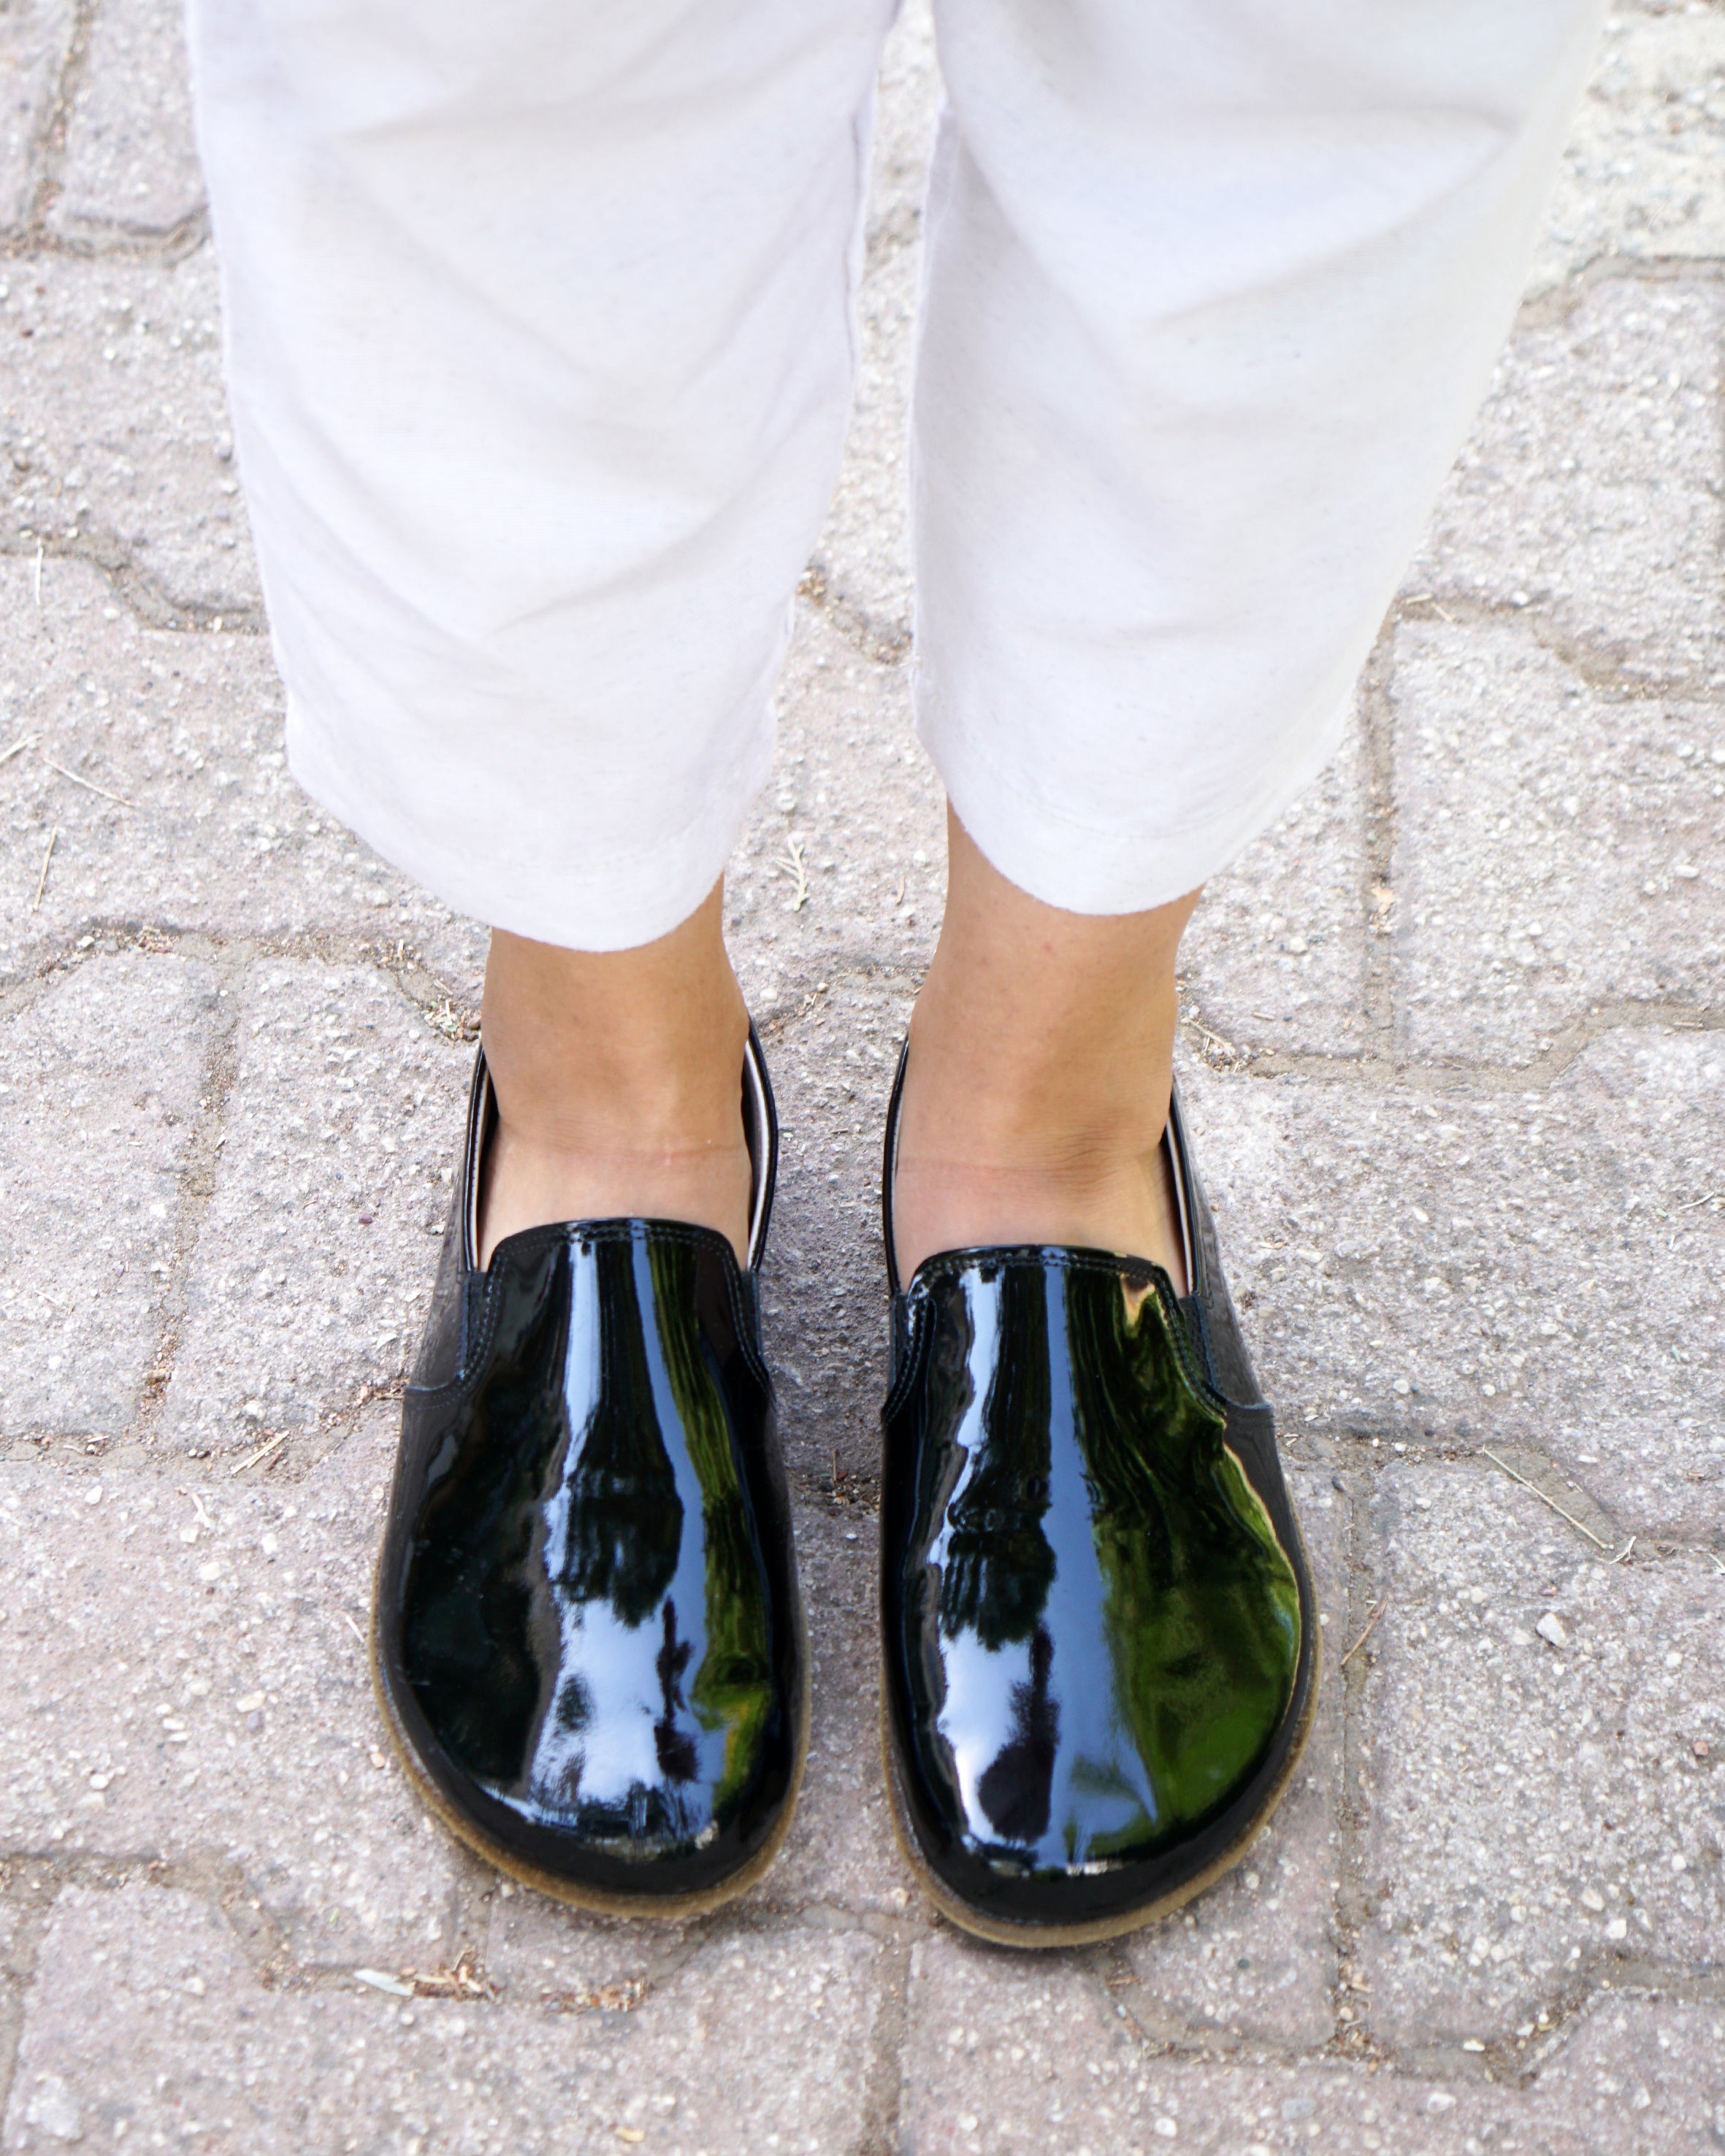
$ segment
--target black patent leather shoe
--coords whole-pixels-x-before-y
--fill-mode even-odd
[[[684,1916],[717,1906],[753,1883],[771,1861],[788,1825],[807,1748],[807,1658],[770,1380],[761,1355],[754,1276],[773,1200],[777,1132],[765,1061],[751,1031],[743,1082],[753,1172],[748,1269],[722,1234],[677,1222],[625,1218],[534,1228],[502,1240],[482,1272],[476,1265],[481,1174],[496,1112],[482,1049],[476,1059],[462,1171],[418,1365],[405,1398],[403,1436],[376,1583],[373,1641],[374,1686],[401,1758],[421,1797],[456,1835],[500,1869],[558,1898],[613,1914]]]
[[[1317,1693],[1318,1637],[1310,1576],[1277,1453],[1271,1409],[1259,1395],[1227,1287],[1176,1097],[1166,1139],[1182,1219],[1190,1295],[1180,1298],[1161,1266],[1094,1250],[1038,1246],[963,1250],[929,1257],[901,1292],[893,1255],[891,1201],[903,1060],[888,1117],[883,1214],[893,1305],[893,1378],[885,1406],[881,1565],[883,1748],[896,1822],[908,1856],[939,1908],[962,1928],[1004,1944],[1066,1946],[1129,1932],[1184,1902],[1234,1865],[1269,1817],[1300,1758]]]

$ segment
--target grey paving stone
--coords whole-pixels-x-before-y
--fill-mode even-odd
[[[12,460],[11,549],[33,555],[37,543],[80,542],[131,567],[164,604],[255,615],[259,603],[255,566],[234,469],[221,376],[215,263],[208,245],[175,263],[42,255],[13,267],[0,321],[0,444]]]
[[[1370,2027],[1397,2046],[1532,2035],[1538,2010],[1615,1960],[1716,1966],[1724,1953],[1725,1709],[1717,1683],[1717,1642],[1725,1617],[1725,1576],[1702,1553],[1681,1553],[1618,1567],[1592,1553],[1565,1524],[1492,1469],[1396,1466],[1381,1477],[1376,1510],[1380,1591],[1388,1596],[1369,1677],[1373,1793],[1364,1886],[1375,1913],[1356,1951],[1371,1987]]]
[[[71,1887],[54,1910],[6,2117],[6,2149],[44,2149],[74,2135],[152,2146],[189,2143],[225,2156],[327,2156],[358,2148],[394,2156],[488,2156],[495,2150],[588,2152],[637,2145],[667,2156],[741,2156],[769,2148],[789,2156],[837,2156],[854,2147],[873,2014],[872,1940],[811,1933],[716,1942],[630,2014],[556,2012],[390,1998],[356,1987],[307,1995],[261,1987],[220,1915],[186,1892],[134,1885],[106,1894]]]
[[[171,233],[203,207],[203,187],[193,137],[182,8],[175,0],[100,0],[90,31],[86,55],[67,125],[65,149],[59,170],[60,192],[49,215],[50,229],[78,239]]]
[[[931,954],[945,896],[945,802],[940,783],[910,731],[907,670],[868,660],[817,609],[802,604],[779,697],[780,734],[775,778],[759,800],[727,871],[727,927],[734,960],[757,1019],[788,1017],[833,967],[922,968]],[[793,856],[801,857],[806,891],[801,904]]]
[[[762,1285],[764,1330],[769,1359],[777,1376],[786,1456],[793,1468],[811,1477],[830,1476],[835,1453],[842,1476],[878,1472],[878,1415],[887,1379],[888,1295],[879,1224],[881,1137],[893,1075],[909,1015],[914,981],[905,973],[837,973],[807,997],[808,1007],[772,1031],[766,1045],[779,1097],[784,1141],[780,1194]]]
[[[440,1250],[473,1052],[441,1039],[384,975],[371,968],[265,960],[250,973],[238,1018],[238,1066],[215,1183],[185,1279],[186,1324],[162,1413],[164,1440],[194,1454],[248,1452],[274,1432],[313,1442],[331,1414],[350,1407],[363,1385],[388,1386],[411,1366]]]
[[[1419,1444],[1425,1435],[1493,1443],[1524,1439],[1546,1448],[1631,1531],[1662,1526],[1710,1534],[1717,1526],[1725,1460],[1725,1344],[1716,1288],[1725,1218],[1713,1193],[1725,1112],[1725,1060],[1714,1034],[1622,1031],[1598,1040],[1548,1088],[1517,1096],[1463,1087],[1445,1093],[1298,1077],[1227,1079],[1196,1066],[1186,1079],[1201,1164],[1260,1377],[1289,1433],[1312,1420]]]
[[[28,216],[34,186],[36,147],[47,126],[54,92],[71,38],[75,10],[64,0],[26,0],[0,13],[0,227],[15,228]],[[15,276],[18,264],[8,264],[8,275]]]
[[[1525,1065],[1590,1012],[1635,1001],[1725,1004],[1725,706],[1602,696],[1520,624],[1421,625],[1403,626],[1396,638],[1393,692],[1398,805],[1395,938],[1406,1049],[1416,1056]]]
[[[164,1327],[164,1289],[176,1259],[180,1215],[178,1183],[214,1037],[215,983],[209,970],[174,957],[129,955],[84,963],[0,1024],[0,1433],[5,1436],[120,1435],[136,1413]]]
[[[1719,392],[1725,287],[1701,279],[1649,281],[1626,276],[1596,283],[1561,321],[1522,328],[1500,364],[1496,385],[1436,510],[1428,545],[1407,576],[1405,593],[1427,593],[1453,612],[1458,602],[1518,611],[1594,665],[1621,665],[1633,679],[1717,687],[1725,680],[1725,591],[1715,571],[1725,526],[1725,451]]]
[[[1202,1021],[1231,1045],[1334,1056],[1358,1055],[1365,1040],[1366,954],[1372,904],[1367,885],[1365,826],[1367,789],[1364,732],[1357,721],[1333,762],[1279,821],[1207,886],[1182,947],[1181,973],[1197,998]]]
[[[277,1486],[224,1476],[177,1484],[157,1475],[16,1466],[0,1468],[0,1577],[7,1616],[0,1630],[0,1854],[39,1851],[61,1858],[161,1858],[213,1868],[240,1923],[255,1917],[280,1933],[290,1965],[437,1965],[451,1948],[456,1875],[465,1860],[423,1815],[389,1753],[372,1699],[365,1646],[371,1573],[399,1410],[384,1405],[302,1482]]]
[[[317,810],[287,774],[282,743],[282,696],[262,636],[152,630],[120,604],[103,574],[81,561],[44,562],[38,606],[34,562],[0,559],[0,749],[35,736],[0,772],[0,982],[21,979],[88,934],[97,945],[137,927],[251,938],[325,934],[423,951],[463,1002],[471,996],[471,930]],[[32,906],[50,834],[59,832],[39,907]]]
[[[1326,1474],[1297,1471],[1290,1477],[1316,1579],[1330,1667],[1323,1675],[1317,1717],[1300,1771],[1266,1830],[1234,1871],[1185,1910],[1128,1937],[1121,1947],[1142,1992],[1118,1994],[1146,2024],[1171,2017],[1203,2034],[1306,2049],[1322,2046],[1335,2029],[1330,1993],[1337,1974],[1334,1914],[1341,1850],[1336,1808],[1342,1777],[1341,1681],[1333,1666],[1346,1615],[1348,1512]]]
[[[1605,2148],[1628,2156],[1700,2156],[1712,2150],[1725,2076],[1718,2041],[1725,2024],[1720,2008],[1600,2003],[1564,2049],[1522,2088],[1401,2076],[1356,2064],[1198,2064],[1146,2048],[1101,1984],[1062,1957],[1012,1957],[972,1946],[942,1932],[914,1949],[901,2103],[902,2156],[981,2156],[982,2152],[1058,2148],[1078,2156],[1112,2156],[1115,2150],[1196,2149],[1243,2156],[1308,2149],[1415,2156],[1476,2156],[1480,2149],[1542,2156],[1588,2156]]]
[[[903,654],[909,643],[912,612],[905,454],[910,381],[910,355],[920,254],[921,199],[940,87],[929,0],[909,0],[888,40],[880,81],[862,273],[857,296],[860,334],[856,391],[839,485],[813,557],[811,578],[865,649]]]
[[[1650,261],[1702,260],[1725,256],[1725,208],[1716,180],[1725,141],[1725,20],[1716,8],[1686,6],[1625,8],[1607,18],[1599,59],[1567,146],[1530,283],[1530,294],[1541,295],[1604,255]]]
[[[840,1504],[827,1507],[804,1506],[796,1517],[797,1556],[811,1635],[813,1705],[810,1756],[799,1810],[779,1860],[755,1893],[762,1903],[780,1907],[837,1908],[894,1917],[929,1913],[896,1842],[885,1791],[878,1730],[879,1651],[876,1600],[878,1522],[871,1510]]]

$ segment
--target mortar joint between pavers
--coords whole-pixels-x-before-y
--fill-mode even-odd
[[[1152,1986],[1134,1972],[1122,1954],[1120,1976],[1110,1975],[1100,1980],[1110,2010],[1128,2037],[1147,2059],[1169,2063],[1204,2065],[1270,2062],[1290,2068],[1321,2062],[1334,2055],[1334,2035],[1315,2046],[1290,2042],[1261,2031],[1249,2035],[1218,2025],[1194,2023],[1156,2000],[1157,2027],[1146,2025],[1146,2001],[1155,1999]],[[1373,2044],[1370,2055],[1375,2058],[1392,2056]]]
[[[1356,1467],[1349,1473],[1331,1473],[1331,1486],[1348,1506],[1343,1563],[1344,1609],[1331,1613],[1333,1627],[1325,1642],[1329,1666],[1326,1681],[1341,1685],[1339,1785],[1332,1799],[1337,1852],[1332,1904],[1332,1978],[1328,1988],[1335,2019],[1327,2046],[1357,2056],[1363,2043],[1375,2056],[1384,2051],[1358,2017],[1347,1994],[1360,1996],[1354,1980],[1355,1956],[1367,1917],[1364,1875],[1371,1738],[1367,1682],[1371,1635],[1387,1611],[1372,1514],[1372,1478]]]
[[[61,191],[60,177],[72,110],[87,70],[91,34],[96,12],[96,0],[72,0],[70,30],[52,93],[44,103],[41,118],[28,145],[27,164],[31,177],[28,207],[18,239],[33,252],[43,250],[49,215]]]
[[[75,561],[95,569],[106,580],[114,598],[145,628],[183,633],[198,631],[240,635],[261,635],[265,629],[261,607],[250,601],[222,602],[172,598],[162,589],[152,575],[137,566],[131,552],[115,532],[81,522],[74,531],[52,534],[13,531],[0,532],[0,557]]]
[[[368,963],[388,976],[398,992],[425,1024],[443,1040],[460,1043],[476,1041],[479,1031],[479,1014],[461,989],[445,982],[432,968],[421,952],[404,938],[396,938],[392,947],[389,942],[368,942],[361,947],[363,955],[358,962]]]
[[[131,226],[120,220],[85,219],[33,236],[28,252],[22,247],[8,250],[19,256],[41,256],[66,260],[152,264],[171,270],[199,250],[212,237],[208,205],[202,202],[169,226],[156,228]]]
[[[1603,285],[1618,281],[1654,284],[1687,281],[1705,284],[1725,280],[1725,259],[1715,256],[1648,255],[1630,254],[1606,250],[1574,269],[1561,282],[1524,301],[1517,313],[1513,333],[1563,326],[1589,296]]]
[[[1703,706],[1724,701],[1718,671],[1698,671],[1694,668],[1655,671],[1645,662],[1625,660],[1565,629],[1547,612],[1543,596],[1530,596],[1524,601],[1484,597],[1475,591],[1457,592],[1437,583],[1429,591],[1398,596],[1391,610],[1386,630],[1390,638],[1401,629],[1429,626],[1436,621],[1454,630],[1508,626],[1527,633],[1543,652],[1577,678],[1600,701],[1617,704],[1680,701]]]
[[[0,1856],[0,1899],[14,1915],[13,1949],[18,1965],[13,1982],[0,1982],[0,2119],[6,2115],[28,2005],[39,1973],[39,1943],[61,1881],[52,1862],[30,1856]]]
[[[1363,673],[1357,697],[1365,747],[1366,796],[1359,889],[1357,893],[1362,943],[1362,994],[1367,1049],[1393,1058],[1403,1034],[1397,988],[1399,975],[1392,929],[1395,898],[1394,875],[1398,808],[1394,761],[1394,726],[1392,701],[1393,614],[1380,633]]]
[[[187,1313],[185,1282],[214,1189],[220,1147],[225,1137],[228,1107],[239,1069],[239,1027],[255,953],[243,942],[210,953],[208,960],[217,982],[215,1019],[201,1075],[199,1105],[178,1175],[179,1198],[168,1270],[163,1281],[157,1347],[126,1439],[148,1448],[157,1435]]]
[[[900,2156],[909,2029],[912,1945],[907,1942],[884,1946],[873,1975],[878,2002],[871,2033],[870,2056],[864,2079],[856,2156]]]
[[[883,622],[871,612],[833,589],[829,567],[817,558],[811,560],[798,584],[798,594],[826,619],[837,634],[866,659],[882,666],[896,667],[908,660],[914,645],[910,624],[898,621]]]
[[[31,975],[0,988],[0,1019],[34,1004],[59,976],[111,954],[101,949],[77,947],[84,935],[111,936],[148,956],[175,955],[217,968],[283,960],[390,971],[394,963],[384,956],[375,938],[320,928],[296,933],[231,937],[206,928],[184,929],[133,916],[85,916],[69,940],[36,959]],[[409,970],[421,963],[413,946],[403,941]]]
[[[1621,1994],[1671,2006],[1705,2006],[1725,2003],[1725,1973],[1691,1965],[1660,1964],[1629,1955],[1600,1953],[1569,1975],[1561,1986],[1528,2005],[1522,2027],[1532,2029],[1526,2036],[1518,2032],[1465,2049],[1461,2042],[1412,2047],[1403,2058],[1404,2067],[1423,2078],[1444,2079],[1446,2067],[1451,2077],[1483,2078],[1501,2086],[1527,2087],[1568,2047],[1578,2025],[1591,2009],[1609,1995]]]
[[[1615,1032],[1663,1029],[1692,1034],[1725,1030],[1725,1008],[1663,999],[1642,1002],[1626,1000],[1598,1007],[1551,1034],[1552,1046],[1525,1065],[1448,1060],[1328,1056],[1315,1051],[1269,1050],[1244,1051],[1238,1062],[1218,1067],[1260,1081],[1294,1076],[1326,1084],[1353,1084],[1365,1089],[1403,1089],[1439,1096],[1505,1096],[1542,1091],[1562,1079],[1594,1043]]]

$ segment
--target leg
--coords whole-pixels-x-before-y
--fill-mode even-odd
[[[1073,1236],[1166,1255],[1146,1181],[1146,1116],[1168,1097],[1173,950],[1196,889],[1280,811],[1329,756],[1384,609],[1473,413],[1511,315],[1550,174],[1591,51],[1599,0],[1413,0],[1388,14],[1372,0],[935,0],[949,97],[932,179],[912,459],[919,578],[918,721],[965,832],[952,852],[954,911],[914,1026],[899,1199],[909,1260],[992,1224],[998,1239],[1040,1235],[1063,1219]]]
[[[710,892],[771,759],[770,695],[796,588],[836,479],[854,358],[851,290],[875,71],[891,0],[579,1],[192,0],[190,25],[200,141],[223,265],[230,400],[276,655],[288,690],[290,761],[310,793],[451,906],[527,938],[595,952],[636,948],[686,922]]]
[[[483,1015],[502,1125],[490,1168],[485,1245],[540,1219],[665,1213],[739,1235],[748,1183],[738,1104],[743,1011],[721,940],[715,883],[770,759],[770,696],[795,588],[835,480],[853,362],[851,289],[876,67],[890,0],[644,0],[634,6],[509,0],[479,10],[451,0],[192,0],[200,138],[223,259],[231,399],[277,658],[289,691],[289,753],[301,782],[380,851],[455,906],[497,926]]]
[[[711,1226],[727,1235],[744,1263],[750,1170],[740,1116],[739,1082],[749,1019],[723,943],[719,886],[687,923],[639,950],[595,955],[494,932],[486,979],[482,1029],[500,1115],[483,1193],[479,1261],[484,1267],[498,1240],[540,1222],[616,1215],[654,1216]]]
[[[936,0],[950,100],[934,177],[914,443],[919,567],[919,718],[953,803],[952,913],[911,1029],[897,1204],[911,1236],[924,1263],[897,1309],[883,1479],[883,1691],[893,1809],[907,1851],[944,1914],[991,1940],[1062,1947],[1115,1936],[1179,1905],[1239,1860],[1295,1774],[1316,1700],[1319,1614],[1273,1430],[1229,1298],[1181,1119],[1195,1274],[1183,1310],[1095,1250],[1045,1246],[1048,1235],[1157,1255],[1151,1147],[1168,1091],[1172,956],[1193,892],[1317,767],[1510,319],[1538,209],[1590,47],[1594,0]]]
[[[939,946],[914,1013],[900,1131],[894,1224],[897,1261],[905,1276],[935,1250],[1023,1242],[1087,1245],[1141,1255],[1162,1265],[1185,1291],[1177,1216],[1161,1147],[1171,1094],[1176,953],[1197,892],[1143,912],[1099,917],[1045,906],[1002,877],[950,813],[948,900]]]

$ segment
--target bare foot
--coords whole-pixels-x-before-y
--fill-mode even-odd
[[[483,1267],[504,1237],[540,1224],[625,1215],[692,1222],[724,1234],[746,1263],[750,1168],[740,1103],[748,1015],[722,942],[720,887],[693,916],[657,942],[615,953],[580,953],[494,931],[485,984],[481,1029],[500,1116],[481,1191],[479,1261]]]
[[[1161,1142],[1171,1097],[1176,951],[1197,892],[1144,914],[1082,916],[1041,904],[997,874],[949,811],[949,894],[940,944],[913,1016],[894,1194],[895,1253],[902,1279],[936,1250],[1027,1243],[1087,1245],[1148,1259],[1163,1266],[1180,1294],[1187,1291],[1177,1208]]]

